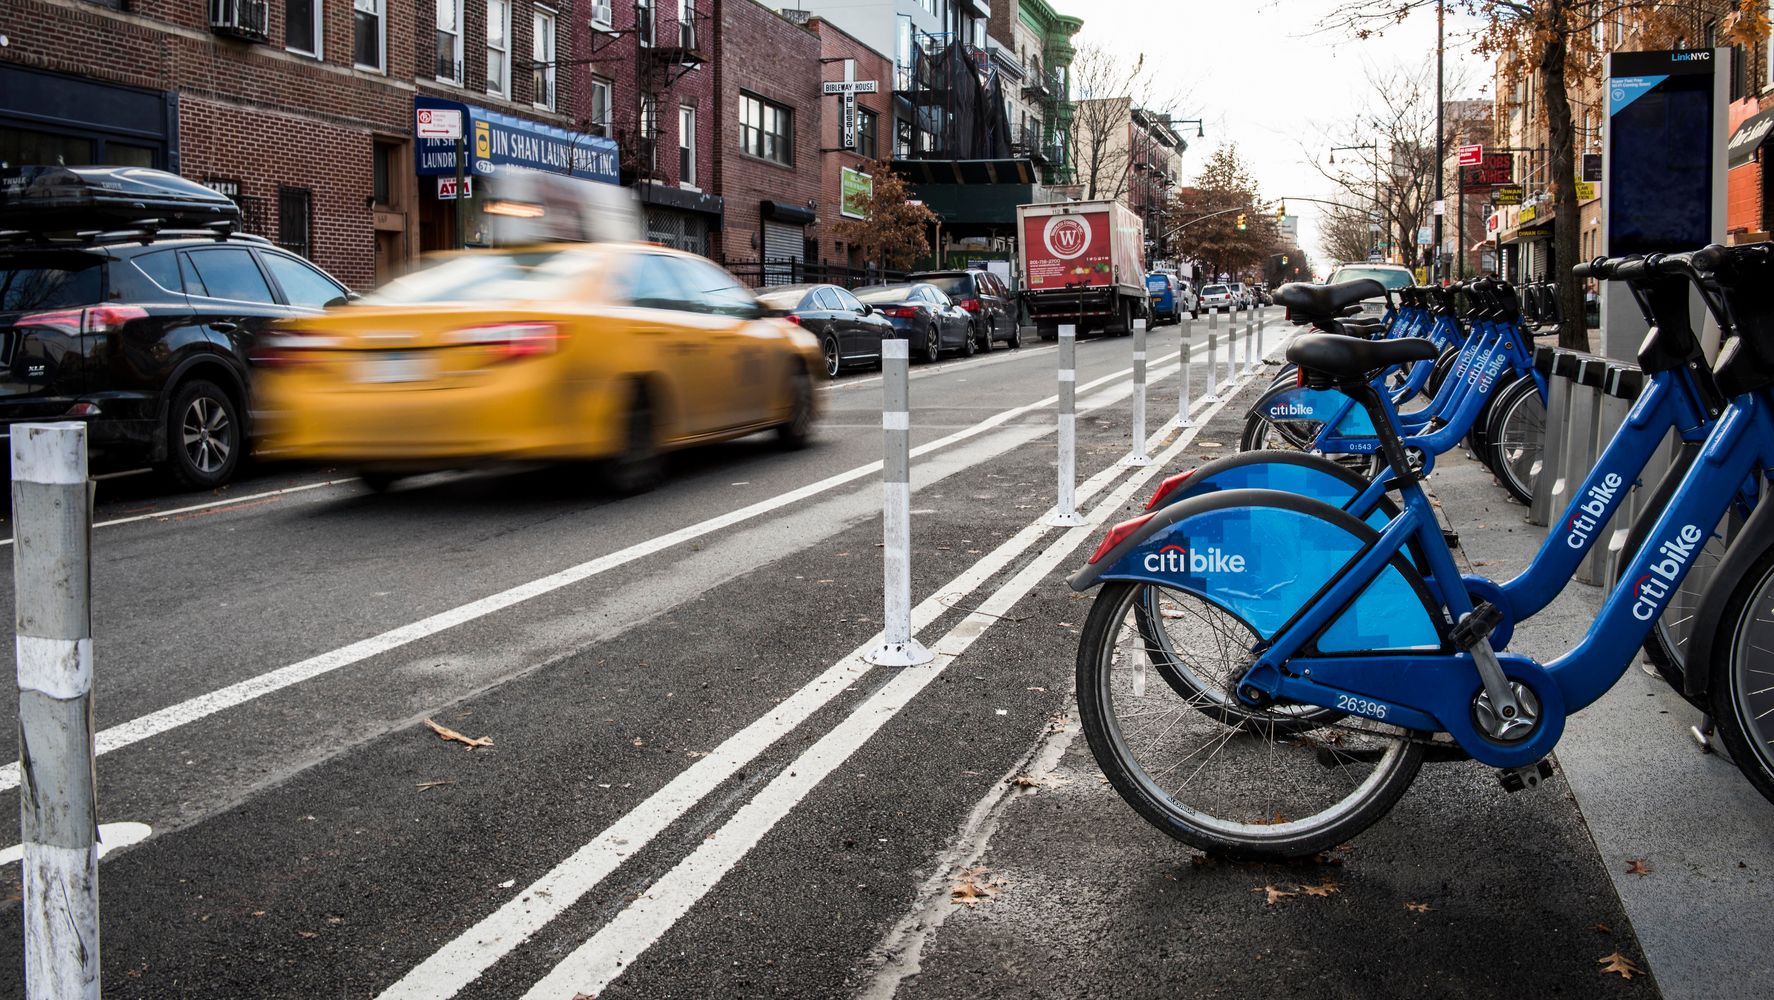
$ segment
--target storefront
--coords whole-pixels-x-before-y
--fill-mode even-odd
[[[723,212],[723,199],[719,196],[663,184],[641,183],[634,187],[643,207],[647,239],[662,245],[705,256],[709,255],[711,247],[710,234],[719,230]]]
[[[1765,145],[1774,128],[1774,108],[1751,115],[1739,124],[1727,145],[1727,231],[1736,234],[1764,234],[1774,229],[1774,172],[1767,169]]]
[[[119,86],[0,63],[0,165],[100,165],[139,166],[178,171],[177,138],[178,101],[176,93]]]
[[[457,140],[415,137],[416,169],[420,182],[420,246],[425,252],[455,247],[456,213],[462,211],[463,242],[471,246],[484,244],[487,227],[474,196],[474,179],[494,177],[499,169],[514,167],[545,171],[612,185],[619,183],[618,145],[613,139],[577,133],[455,101],[423,96],[415,97],[415,110],[450,110],[460,112],[467,156],[463,168],[465,197],[456,197]]]

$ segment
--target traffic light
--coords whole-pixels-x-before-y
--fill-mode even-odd
[[[1236,218],[1236,228],[1241,231],[1246,230],[1246,215],[1243,213],[1239,213]]]
[[[1290,263],[1289,256],[1284,254],[1281,259],[1281,264],[1284,268]]]
[[[1279,223],[1285,219],[1287,214],[1285,204],[1285,200],[1280,202],[1276,212],[1276,220]]]

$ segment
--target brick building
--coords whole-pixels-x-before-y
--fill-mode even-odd
[[[717,150],[714,162],[715,191],[723,198],[723,219],[711,254],[735,271],[741,279],[761,285],[793,276],[796,263],[820,261],[821,125],[820,35],[753,0],[715,0],[716,33],[713,50]]]
[[[371,0],[7,0],[0,64],[0,162],[141,165],[171,170],[222,190],[240,202],[247,228],[308,257],[353,287],[366,288],[389,276],[417,253],[453,243],[455,202],[441,199],[436,175],[454,172],[453,157],[414,138],[414,108],[425,103],[465,109],[473,172],[486,177],[508,164],[570,170],[581,176],[598,176],[614,149],[575,133],[574,89],[562,85],[573,58],[581,0],[422,0],[416,4]]]
[[[580,55],[574,81],[580,130],[615,139],[622,151],[621,182],[634,188],[642,204],[648,239],[707,256],[721,225],[724,200],[713,192],[715,147],[714,69],[709,64],[716,24],[713,0],[667,0],[644,3],[624,2],[591,4],[592,15],[576,48]]]
[[[820,182],[820,211],[822,218],[833,221],[843,217],[862,218],[860,214],[846,211],[842,194],[846,170],[851,172],[853,183],[866,177],[867,164],[891,153],[882,144],[892,138],[885,133],[892,119],[892,59],[827,20],[815,17],[807,25],[819,38],[824,81],[875,81],[876,92],[856,94],[853,146],[846,148],[843,132],[844,102],[838,97],[821,97],[819,144],[821,151]],[[827,244],[826,261],[860,267],[864,262],[853,256],[848,246],[834,241]]]

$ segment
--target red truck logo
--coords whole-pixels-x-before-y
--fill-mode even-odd
[[[1070,260],[1081,256],[1089,247],[1091,236],[1088,224],[1081,219],[1071,216],[1055,216],[1048,219],[1043,231],[1043,239],[1050,254],[1062,260]]]

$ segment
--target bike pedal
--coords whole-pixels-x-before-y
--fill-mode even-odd
[[[1544,759],[1527,767],[1503,769],[1499,771],[1499,781],[1506,792],[1512,793],[1526,789],[1537,789],[1543,780],[1551,776],[1553,768],[1549,760]]]

